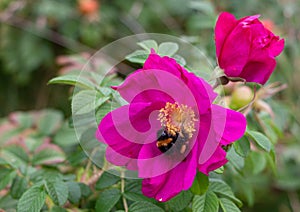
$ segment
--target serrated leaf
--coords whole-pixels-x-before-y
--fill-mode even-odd
[[[46,148],[48,149],[44,149],[35,154],[32,159],[32,164],[35,165],[48,164],[59,163],[65,160],[65,157],[63,153],[54,149]]]
[[[227,153],[226,157],[229,161],[231,165],[232,164],[237,170],[241,170],[244,167],[245,163],[244,158],[242,157],[238,154],[236,152],[234,148],[230,148],[230,149]]]
[[[139,202],[134,202],[134,203],[130,205],[129,210],[129,212],[163,212],[163,209],[154,204],[153,204],[149,202],[141,201],[137,201]]]
[[[90,187],[85,184],[81,183],[78,183],[78,184],[80,187],[82,196],[85,197],[87,197],[91,195],[92,193],[91,189],[90,188]]]
[[[126,60],[127,60],[133,63],[144,64],[144,63],[148,57],[149,56],[149,52],[148,52],[144,50],[137,50],[132,53],[126,56]]]
[[[94,90],[82,90],[73,96],[72,103],[72,109],[73,115],[77,115],[89,113],[89,112],[94,111],[108,100],[111,98],[107,96],[105,97],[104,97],[98,92]]]
[[[68,85],[77,86],[85,89],[89,89],[93,90],[95,87],[95,85],[90,81],[89,80],[79,76],[75,75],[66,75],[62,76],[56,77],[52,79],[47,83],[50,84],[64,84]]]
[[[158,50],[158,45],[156,41],[154,40],[147,40],[143,41],[136,44],[138,45],[148,52],[150,53],[152,48],[153,49],[156,51]]]
[[[197,174],[194,180],[193,184],[191,188],[192,193],[195,194],[200,195],[204,194],[207,190],[209,185],[209,180],[208,176],[200,172],[197,172]]]
[[[27,182],[25,178],[24,177],[16,176],[13,181],[11,188],[11,196],[16,199],[20,198],[25,191],[27,187]]]
[[[38,131],[40,133],[43,135],[50,135],[54,133],[60,126],[63,119],[63,116],[61,112],[56,110],[46,109],[48,110],[44,110],[37,125]]]
[[[122,195],[124,195],[126,199],[133,201],[142,201],[142,202],[144,201],[154,203],[156,203],[156,200],[152,198],[149,198],[143,195],[143,194],[131,192],[126,192]]]
[[[121,196],[121,193],[119,189],[112,188],[114,189],[109,189],[104,191],[100,193],[96,203],[96,211],[103,212],[109,212],[119,200]]]
[[[2,158],[3,156],[6,160],[7,161],[18,166],[27,164],[29,162],[29,158],[27,153],[25,151],[21,146],[13,145],[9,145],[11,146],[8,146],[4,149],[2,151]]]
[[[250,143],[248,139],[247,140],[246,136],[243,136],[242,138],[235,142],[234,143],[233,145],[237,154],[238,154],[242,157],[246,158],[250,150]]]
[[[218,198],[214,192],[208,191],[206,193],[200,196],[195,194],[192,205],[192,209],[193,211],[202,212],[218,212],[219,207],[219,203]]]
[[[15,209],[17,208],[17,204],[18,200],[14,199],[9,195],[5,195],[7,196],[1,196],[0,201],[0,208],[4,210],[6,212],[10,212],[10,210],[8,209]],[[14,210],[12,211],[11,212],[12,212],[16,211]]]
[[[157,53],[162,56],[170,56],[170,57],[172,56],[178,51],[179,47],[177,43],[169,42],[163,42],[165,43],[161,43],[158,48],[158,52]]]
[[[255,131],[246,131],[246,135],[248,135],[257,145],[263,149],[268,152],[270,152],[272,145],[271,141],[264,135],[262,133]]]
[[[33,186],[24,193],[21,197],[17,205],[17,211],[20,212],[39,212],[43,206],[46,198],[46,194],[43,188],[42,187],[34,186]]]
[[[224,198],[220,198],[219,201],[220,201],[220,205],[223,211],[224,212],[240,212],[240,210],[233,202],[228,199]]]
[[[55,179],[57,180],[46,180],[45,183],[46,190],[50,197],[56,205],[62,206],[67,201],[68,197],[68,187],[66,183],[59,179]]]
[[[69,199],[71,203],[75,204],[78,203],[81,197],[81,189],[78,183],[74,182],[67,182],[68,190],[69,191],[68,194],[68,199]]]
[[[193,195],[188,189],[187,191],[183,191],[179,194],[170,200],[166,203],[171,210],[172,208],[172,211],[181,211],[185,209],[188,206],[192,199]]]
[[[240,208],[242,206],[242,202],[234,196],[234,195],[230,187],[223,181],[215,179],[211,179],[209,189],[210,190],[219,195],[223,196],[232,200],[236,203],[237,203]]]
[[[8,169],[4,168],[2,170],[1,168],[0,177],[0,190],[1,190],[7,186],[12,180],[16,175],[16,171],[12,169]]]
[[[112,185],[113,185],[120,181],[120,177],[117,176],[107,172],[104,172],[98,180],[96,184],[95,188],[99,190],[109,187]]]
[[[142,185],[142,180],[126,180],[125,183],[125,191],[128,192],[141,193]]]
[[[95,117],[96,115],[96,119],[97,123],[100,123],[104,116],[108,114],[112,109],[111,105],[109,104],[103,104],[102,106],[97,109],[96,113]]]

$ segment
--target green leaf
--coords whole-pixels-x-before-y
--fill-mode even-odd
[[[127,60],[133,63],[144,64],[144,63],[148,57],[149,56],[149,52],[148,52],[144,50],[137,50],[132,53],[126,56],[126,60]]]
[[[69,191],[68,194],[68,198],[70,202],[74,204],[78,203],[81,197],[81,189],[78,183],[74,182],[67,182],[68,190]]]
[[[69,147],[78,144],[78,140],[76,136],[76,134],[74,128],[70,128],[67,124],[63,124],[65,125],[61,128],[59,130],[55,135],[53,140],[55,144],[59,145],[61,147]]]
[[[242,138],[235,142],[234,143],[233,145],[235,149],[236,153],[245,158],[248,154],[250,150],[250,143],[246,136],[243,136]]]
[[[32,163],[33,165],[48,164],[58,163],[64,161],[65,159],[65,157],[63,153],[54,149],[46,148],[48,149],[44,149],[35,154],[32,159]]]
[[[104,172],[98,180],[96,184],[95,188],[99,190],[109,187],[112,185],[113,185],[120,181],[120,177],[117,176],[107,172]]]
[[[170,57],[172,56],[178,51],[179,47],[177,43],[169,42],[163,42],[165,43],[161,43],[158,48],[158,52],[157,53],[162,56],[170,56]]]
[[[156,52],[158,49],[158,45],[156,41],[154,40],[147,40],[143,41],[136,44],[138,45],[144,49],[145,50],[149,52],[150,54],[151,49],[154,49]]]
[[[176,61],[178,63],[182,66],[185,66],[186,64],[186,60],[181,56],[176,54],[176,55],[173,56],[173,57]]]
[[[233,202],[228,199],[224,198],[220,198],[219,201],[220,201],[220,205],[223,211],[224,212],[240,212],[240,210]]]
[[[59,179],[55,179],[57,180],[47,180],[45,181],[45,185],[47,192],[55,204],[61,206],[67,201],[68,197],[68,187],[66,183]]]
[[[249,156],[250,161],[251,159],[252,165],[252,172],[254,175],[258,174],[262,171],[263,171],[266,166],[267,162],[265,156],[266,155],[260,152],[251,152]]]
[[[81,87],[81,88],[93,90],[95,87],[95,86],[92,82],[87,79],[77,75],[73,75],[69,74],[71,75],[67,75],[56,77],[52,79],[47,83],[50,84],[63,84],[75,86]]]
[[[277,169],[275,157],[276,157],[276,154],[273,148],[272,148],[269,154],[266,155],[266,158],[267,162],[271,168],[274,174],[276,175]]]
[[[231,165],[232,164],[237,170],[241,170],[244,166],[245,162],[244,163],[244,158],[242,157],[238,154],[236,152],[234,148],[230,148],[230,149],[227,153],[226,157],[229,161]]]
[[[104,191],[99,194],[99,198],[97,199],[96,206],[96,211],[107,212],[105,211],[109,212],[119,200],[121,196],[120,190],[118,189],[112,188],[114,189],[109,189]]]
[[[214,192],[208,191],[206,193],[200,196],[195,194],[192,205],[192,209],[193,211],[202,212],[218,212],[219,206],[219,202],[218,198]]]
[[[209,180],[208,176],[200,172],[197,172],[197,174],[194,180],[193,184],[191,188],[192,193],[199,195],[200,195],[204,194],[207,190],[209,185]]]
[[[1,168],[0,175],[0,190],[1,190],[7,186],[12,180],[16,175],[16,171],[12,169],[8,169],[4,168],[2,170]]]
[[[173,211],[181,211],[185,209],[188,206],[192,199],[193,195],[188,189],[187,191],[183,191],[179,194],[167,202],[168,208],[169,208]]]
[[[44,110],[37,125],[38,131],[43,135],[50,135],[54,133],[60,126],[62,122],[63,118],[63,116],[61,112],[56,110],[46,109],[48,110]]]
[[[223,174],[224,170],[224,166],[222,166],[217,169],[213,171],[218,174]]]
[[[17,205],[18,200],[14,199],[9,195],[4,195],[6,196],[1,196],[0,201],[0,208],[4,210],[5,211],[10,212],[10,208],[11,209],[15,209],[11,211],[11,212],[16,211]]]
[[[80,187],[82,196],[86,198],[87,197],[91,195],[92,193],[92,192],[90,188],[90,187],[83,183],[78,183],[78,184]]]
[[[72,111],[74,115],[78,115],[87,113],[92,111],[96,111],[94,110],[99,107],[103,104],[108,100],[111,98],[109,96],[105,97],[103,97],[103,95],[98,92],[94,90],[82,90],[73,96],[72,105]]]
[[[4,159],[0,157],[0,165],[8,165],[9,163]]]
[[[234,196],[234,195],[230,187],[223,181],[216,179],[211,179],[209,189],[210,190],[219,195],[223,196],[232,200],[236,203],[241,207],[242,206],[242,202]]]
[[[50,212],[67,212],[67,210],[63,208],[58,206],[55,206],[51,208]]]
[[[17,112],[12,114],[14,114],[14,120],[19,124],[22,129],[26,129],[31,127],[33,123],[33,117],[30,113],[22,112]]]
[[[129,208],[129,212],[163,212],[164,210],[156,205],[149,202],[141,201],[137,201],[139,202],[133,202],[135,203],[131,204]]]
[[[262,133],[255,131],[246,131],[246,135],[250,137],[253,141],[255,141],[256,144],[263,149],[268,152],[270,152],[272,145],[271,141],[264,135]]]
[[[21,146],[13,145],[9,145],[11,146],[7,146],[4,150],[3,148],[2,155],[2,157],[4,157],[6,161],[7,161],[18,166],[22,165],[26,165],[29,161],[29,159],[28,155],[25,151]]]
[[[17,207],[17,211],[20,212],[39,212],[43,206],[45,201],[46,195],[46,194],[43,188],[39,186],[33,186],[24,193],[21,197],[18,203]]]
[[[14,180],[13,181],[11,188],[11,196],[16,199],[20,198],[25,191],[27,187],[27,182],[25,178],[24,177],[16,176]]]
[[[131,192],[126,192],[122,195],[124,195],[126,199],[133,201],[144,201],[154,203],[156,203],[156,200],[152,198],[149,198],[143,195],[143,194]]]
[[[97,109],[96,114],[95,113],[97,123],[100,123],[103,118],[106,114],[112,110],[111,104],[103,104],[102,106]]]
[[[190,7],[194,9],[198,10],[208,15],[214,15],[215,11],[214,9],[214,5],[210,2],[200,1],[191,1],[190,3]]]

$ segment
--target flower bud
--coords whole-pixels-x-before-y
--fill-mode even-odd
[[[238,87],[233,91],[230,104],[230,108],[234,109],[235,110],[239,109],[247,105],[253,100],[253,96],[254,96],[252,91],[249,87],[245,86],[241,86],[239,87]]]

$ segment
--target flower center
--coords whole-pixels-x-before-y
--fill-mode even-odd
[[[192,138],[193,134],[195,131],[195,121],[197,121],[194,111],[189,107],[187,105],[175,103],[171,103],[167,102],[164,108],[159,111],[158,120],[161,122],[162,128],[158,133],[157,147],[163,152],[166,152],[174,146],[176,146],[175,150],[177,150],[182,154],[186,151],[189,139]]]

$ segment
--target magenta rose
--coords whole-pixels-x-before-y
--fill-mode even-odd
[[[212,104],[217,95],[209,84],[194,74],[187,71],[173,59],[168,57],[161,57],[152,51],[142,69],[136,71],[126,78],[123,84],[113,88],[129,103],[110,112],[104,117],[99,125],[96,136],[99,141],[107,144],[106,159],[111,163],[119,166],[123,166],[130,170],[137,170],[139,178],[143,178],[142,187],[143,194],[159,201],[167,201],[182,191],[190,188],[194,180],[197,170],[207,175],[227,162],[226,153],[222,147],[227,145],[240,138],[244,133],[246,125],[246,118],[240,113]]]
[[[220,14],[216,23],[215,32],[216,53],[219,65],[224,71],[227,77],[237,77],[245,79],[248,82],[254,82],[262,84],[266,83],[275,68],[276,64],[275,57],[281,53],[284,47],[284,41],[267,29],[264,26],[258,19],[260,15],[249,16],[236,20],[232,14],[225,12]]]

